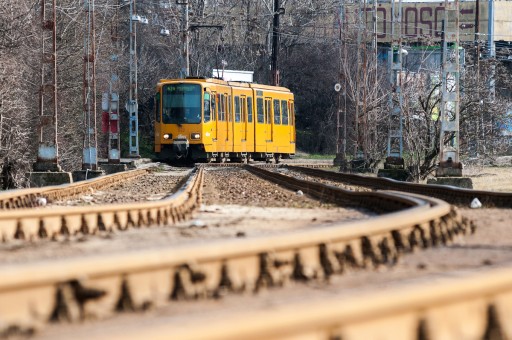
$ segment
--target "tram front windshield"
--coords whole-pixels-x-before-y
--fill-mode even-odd
[[[171,84],[163,86],[162,118],[164,124],[197,124],[201,123],[201,86],[197,84]]]

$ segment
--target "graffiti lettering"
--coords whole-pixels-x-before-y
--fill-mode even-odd
[[[435,4],[429,3],[410,3],[402,5],[402,16],[403,20],[402,33],[405,37],[430,37],[435,40],[440,40],[442,31],[442,21],[444,18],[444,4],[440,2]],[[378,32],[377,36],[380,41],[390,41],[391,37],[388,32],[390,32],[392,23],[391,16],[391,4],[379,4],[377,11],[377,20]],[[461,28],[467,30],[474,28],[475,12],[474,3],[466,2],[461,4],[460,15],[459,19]],[[358,18],[358,7],[347,8],[347,13],[350,12],[354,21]],[[372,28],[372,20],[371,15],[365,15],[365,20],[368,28]],[[369,6],[362,10],[367,13],[373,9]],[[461,39],[471,39],[470,35],[463,35]],[[480,20],[487,20],[481,16]]]
[[[420,34],[423,35],[432,36],[433,32],[432,31],[432,21],[427,19],[432,16],[433,11],[432,8],[428,7],[423,7],[425,8],[420,8],[420,23],[423,25],[428,26],[428,29],[425,30],[421,29]],[[423,16],[427,13],[428,13],[428,17],[427,15]]]
[[[379,39],[385,38],[386,36],[387,31],[386,29],[388,24],[387,21],[387,13],[385,8],[380,7],[380,8],[377,9],[377,15],[378,21],[382,21],[383,22],[382,29],[379,31],[383,33],[382,34],[378,34],[377,37]]]
[[[405,16],[404,25],[403,32],[404,32],[406,36],[417,36],[418,26],[418,15],[417,11],[415,7],[406,7],[404,11],[404,18]],[[409,21],[410,13],[412,13],[414,18],[412,21]],[[412,29],[412,33],[410,33],[411,31]]]

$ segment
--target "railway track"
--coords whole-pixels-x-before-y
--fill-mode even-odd
[[[190,177],[175,194],[166,199],[152,202],[115,204],[92,206],[60,207],[53,207],[49,209],[17,209],[0,212],[0,234],[2,242],[8,242],[12,240],[33,240],[72,235],[79,233],[86,234],[112,230],[122,230],[132,227],[137,228],[156,225],[167,225],[188,218],[201,204],[200,190],[203,174],[201,169],[193,173]],[[136,170],[130,172],[113,175],[107,177],[60,187],[52,187],[41,189],[26,189],[16,196],[11,192],[9,200],[16,200],[29,203],[40,197],[44,197],[50,200],[54,200],[71,197],[85,193],[89,193],[91,189],[100,189],[145,174],[147,170]]]
[[[185,340],[197,339],[224,340],[246,339],[251,340],[261,339],[284,340],[294,339],[309,340],[328,340],[337,339],[352,340],[371,339],[394,340],[411,340],[510,339],[512,335],[512,314],[510,310],[512,295],[512,269],[493,269],[478,273],[459,273],[458,277],[412,284],[366,293],[351,297],[341,297],[331,296],[327,299],[296,301],[277,306],[230,310],[207,316],[202,314],[177,321],[168,316],[142,321],[138,323],[108,324],[98,329],[87,327],[60,334],[60,338],[86,339],[93,337],[97,339],[167,339],[171,338]]]
[[[441,185],[420,184],[404,182],[385,178],[372,177],[354,174],[341,173],[316,169],[310,167],[290,165],[281,165],[283,167],[315,177],[326,178],[335,181],[365,187],[382,190],[393,190],[424,195],[438,198],[453,204],[469,206],[475,197],[486,207],[512,208],[512,193],[497,192],[466,189]],[[274,164],[269,167],[276,167]]]
[[[0,210],[11,210],[27,208],[34,208],[41,205],[41,199],[53,201],[85,194],[90,192],[90,190],[100,190],[130,179],[134,179],[147,173],[149,169],[138,169],[129,171],[112,174],[85,181],[78,182],[66,185],[24,189],[7,191],[0,193]]]
[[[391,192],[352,192],[318,183],[312,183],[248,166],[249,171],[295,190],[298,186],[306,193],[327,201],[371,208],[385,214],[371,219],[254,238],[221,240],[200,244],[185,244],[174,247],[128,253],[4,266],[0,268],[0,315],[1,335],[30,334],[47,321],[75,321],[91,318],[101,318],[117,312],[140,311],[175,300],[191,300],[217,297],[227,293],[257,292],[268,287],[281,286],[293,281],[325,280],[348,269],[368,269],[395,263],[400,255],[417,249],[448,243],[457,235],[471,232],[472,226],[451,205],[437,199]],[[40,235],[43,227],[48,236],[52,231],[58,233],[65,227],[70,231],[101,230],[111,227],[124,228],[131,225],[167,224],[192,212],[200,204],[202,179],[204,168],[199,168],[182,190],[167,200],[133,205],[128,204],[107,206],[39,211],[26,210],[23,217],[16,210],[1,213],[3,231],[8,220],[12,226],[5,235]]]

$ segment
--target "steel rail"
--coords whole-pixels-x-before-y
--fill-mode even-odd
[[[268,168],[279,168],[285,166],[291,165],[300,167],[317,168],[337,168],[331,164],[326,164],[304,163],[292,163],[288,164],[284,163],[280,164],[255,163],[254,163],[251,162],[249,165],[257,167]],[[197,163],[196,166],[211,167],[243,167],[249,164],[245,163]]]
[[[386,178],[372,177],[355,174],[340,173],[303,167],[288,165],[283,166],[289,169],[300,172],[311,176],[324,178],[349,184],[383,190],[392,190],[413,193],[435,197],[446,201],[453,204],[469,206],[475,197],[483,204],[482,205],[488,207],[512,208],[512,193],[465,189],[451,186],[426,184],[409,183]]]
[[[44,198],[51,201],[59,200],[65,198],[90,193],[91,189],[96,190],[100,190],[126,180],[138,177],[147,173],[148,169],[138,169],[104,176],[88,180],[63,185],[38,188],[31,188],[5,191],[0,193],[0,210],[11,210],[25,208],[32,208],[40,206],[40,198]]]
[[[200,206],[201,198],[201,188],[203,177],[203,170],[196,170],[177,192],[165,199],[152,202],[144,202],[74,207],[53,207],[49,209],[19,209],[0,212],[0,238],[4,243],[15,239],[30,240],[49,238],[57,238],[61,235],[66,236],[79,233],[86,234],[117,229],[122,230],[131,227],[137,227],[157,225],[165,225],[188,218]],[[112,183],[104,180],[99,183],[93,182],[89,183],[78,183],[78,186],[57,188],[50,188],[45,192],[47,196],[53,198],[77,194],[88,188],[108,185]],[[128,176],[138,176],[146,171],[140,171],[125,173]],[[125,179],[127,176],[115,176],[115,181]]]
[[[134,324],[115,324],[93,330],[73,329],[73,339],[93,338],[98,339],[174,339],[189,340],[193,339],[228,340],[242,339],[249,340],[265,339],[280,340],[298,339],[305,340],[331,340],[335,339],[352,340],[369,339],[392,340],[412,340],[508,339],[512,338],[512,268],[501,268],[475,273],[459,272],[455,278],[443,278],[420,283],[411,283],[347,297],[332,296],[328,299],[313,299],[253,310],[230,310],[206,317],[202,315],[177,322],[168,316],[142,320]]]
[[[198,244],[177,245],[172,248],[157,249],[135,252],[12,265],[0,266],[0,331],[7,337],[13,332],[27,334],[48,321],[74,321],[92,317],[99,318],[123,311],[139,311],[175,300],[191,300],[216,297],[226,293],[257,292],[267,287],[281,286],[291,281],[328,280],[333,274],[341,274],[348,269],[374,268],[386,264],[394,264],[402,253],[450,242],[455,235],[470,232],[470,225],[450,205],[437,199],[417,196],[413,197],[398,193],[372,193],[383,200],[387,196],[391,206],[384,210],[395,212],[368,219],[254,238],[221,240]],[[369,198],[354,193],[353,200]],[[408,208],[397,211],[397,202]]]

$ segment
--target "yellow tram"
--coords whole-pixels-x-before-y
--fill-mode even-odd
[[[277,163],[282,158],[289,158],[295,154],[295,122],[294,97],[288,88],[250,83],[234,82],[208,78],[189,78],[183,79],[160,80],[156,87],[155,104],[155,151],[159,160],[173,162],[180,160],[191,162],[223,162],[228,159],[233,162],[244,162],[250,159],[271,162],[273,158]]]

